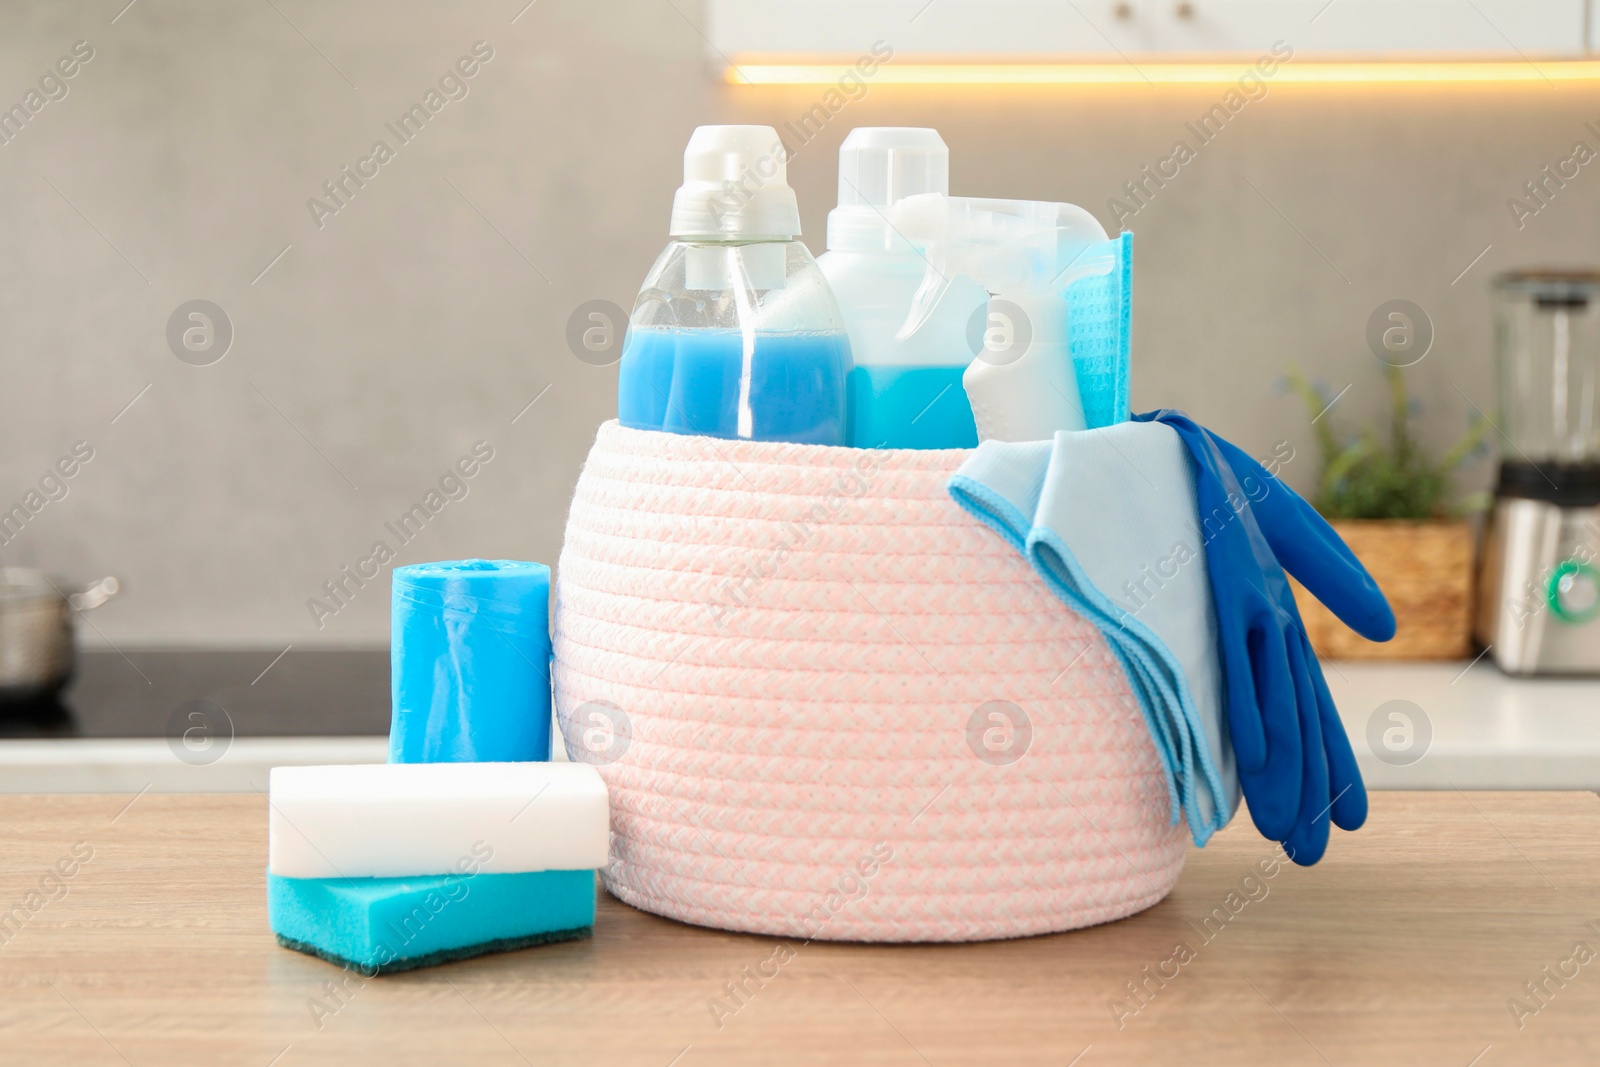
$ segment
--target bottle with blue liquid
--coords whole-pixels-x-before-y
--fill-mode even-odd
[[[786,151],[770,126],[705,126],[695,129],[685,153],[684,181],[673,202],[670,242],[646,277],[631,316],[619,373],[618,420],[627,427],[733,439],[839,445],[846,443],[847,383],[852,363],[843,317],[824,276],[802,242],[795,196],[786,181]]]
[[[850,446],[925,449],[976,447],[979,437],[962,377],[979,349],[990,294],[965,275],[943,279],[944,288],[913,330],[902,329],[921,292],[929,268],[925,256],[890,221],[894,204],[911,196],[949,193],[949,151],[936,130],[924,128],[866,127],[852,130],[840,147],[838,205],[828,216],[827,250],[817,262],[838,298],[850,338],[854,360],[848,386]]]

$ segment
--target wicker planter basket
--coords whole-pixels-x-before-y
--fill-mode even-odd
[[[571,757],[597,764],[611,791],[613,843],[604,885],[626,903],[689,923],[789,937],[881,941],[962,941],[1054,932],[1117,919],[1157,903],[1175,884],[1187,849],[1148,730],[1117,663],[1095,630],[1055,600],[1022,557],[951,502],[944,481],[967,453],[866,450],[724,441],[629,430],[603,425],[575,491],[557,574],[554,676],[558,719]]]
[[[1371,643],[1346,627],[1297,583],[1292,585],[1311,643],[1319,655],[1333,659],[1372,660],[1446,660],[1470,657],[1474,538],[1471,524],[1465,521],[1340,520],[1331,524],[1382,587],[1397,617],[1397,634],[1391,642]]]

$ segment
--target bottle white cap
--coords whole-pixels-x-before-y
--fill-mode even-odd
[[[751,125],[718,125],[696,127],[684,153],[684,182],[675,195],[671,218],[670,235],[675,238],[716,237],[771,237],[791,239],[801,233],[796,197],[786,180],[787,153],[774,127]]]
[[[949,186],[949,150],[936,130],[929,128],[895,127],[865,127],[852,130],[840,147],[838,205],[828,216],[827,249],[853,251],[910,250],[904,241],[896,235],[886,216],[893,203],[910,196],[929,193],[947,194]]]

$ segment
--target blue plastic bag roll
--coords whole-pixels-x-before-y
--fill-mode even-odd
[[[550,569],[541,563],[475,559],[404,566],[393,570],[391,659],[392,707],[389,759],[392,763],[549,760],[551,711],[549,618]]]

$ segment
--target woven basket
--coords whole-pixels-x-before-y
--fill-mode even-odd
[[[1467,521],[1341,520],[1330,524],[1367,568],[1387,597],[1396,616],[1397,632],[1391,642],[1372,643],[1348,628],[1296,582],[1292,586],[1310,641],[1320,657],[1350,660],[1452,660],[1471,656],[1474,530]]]
[[[629,905],[707,927],[793,937],[877,941],[959,941],[1042,934],[1118,919],[1157,903],[1177,881],[1188,842],[1172,820],[1164,777],[1141,713],[1116,662],[1095,630],[1054,599],[1021,556],[952,503],[944,484],[965,451],[882,451],[729,441],[627,430],[611,422],[602,427],[576,489],[557,572],[554,677],[558,719],[572,758],[597,764],[611,791],[613,841],[604,885]]]

